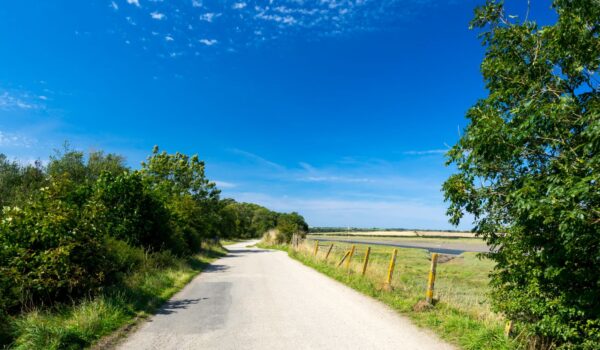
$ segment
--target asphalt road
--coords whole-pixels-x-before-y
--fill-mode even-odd
[[[382,304],[351,289],[289,258],[285,252],[246,248],[248,242],[229,246],[230,254],[216,261],[211,267],[196,278],[120,345],[119,349],[401,349],[405,350],[454,349],[429,332],[418,328]]]
[[[415,248],[428,250],[428,252],[451,255],[459,255],[466,252],[490,252],[490,248],[484,243],[472,243],[450,242],[439,243],[434,240],[430,242],[414,242],[406,241],[404,242],[379,240],[362,240],[354,238],[344,239],[310,237],[311,240],[318,240],[321,242],[338,242],[356,244],[376,245],[406,248]]]

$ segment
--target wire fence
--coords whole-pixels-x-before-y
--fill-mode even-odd
[[[335,242],[323,242],[297,239],[292,246],[296,253],[319,264],[324,264],[370,282],[377,288],[391,292],[420,304],[433,306],[438,303],[443,303],[457,310],[469,314],[474,318],[481,321],[504,322],[503,316],[491,311],[488,297],[489,287],[489,274],[493,267],[493,262],[487,259],[478,257],[477,253],[466,253],[456,256],[431,253],[423,249],[416,249]]]

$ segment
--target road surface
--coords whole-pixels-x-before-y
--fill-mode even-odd
[[[230,254],[214,262],[211,267],[197,277],[118,347],[121,349],[356,349],[401,349],[405,350],[454,349],[429,332],[418,328],[382,304],[351,289],[309,268],[290,258],[283,252],[246,247],[248,242],[228,246]]]
[[[466,252],[483,252],[485,253],[490,252],[490,248],[484,242],[478,243],[446,242],[439,243],[434,240],[430,242],[417,242],[405,241],[403,242],[387,240],[362,240],[358,238],[348,238],[312,237],[310,239],[311,241],[318,240],[321,242],[335,242],[355,244],[360,244],[386,246],[405,248],[415,248],[428,250],[429,252],[450,255],[459,255]]]

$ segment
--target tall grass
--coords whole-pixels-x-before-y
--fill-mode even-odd
[[[434,307],[428,307],[423,304],[430,264],[430,254],[424,250],[399,248],[391,285],[391,289],[384,286],[393,247],[372,247],[366,274],[361,276],[362,265],[367,245],[356,245],[356,249],[348,270],[345,263],[338,267],[337,266],[344,253],[350,248],[351,244],[334,243],[334,248],[326,261],[325,256],[330,244],[320,245],[316,258],[314,254],[314,242],[301,244],[297,249],[285,248],[291,257],[365,294],[380,300],[413,320],[417,325],[431,329],[444,339],[465,349],[517,349],[519,344],[503,336],[504,321],[501,316],[492,312],[486,296],[488,291],[488,274],[494,265],[491,261],[479,258],[473,253],[466,253],[453,259],[438,264]]]
[[[207,249],[202,253],[187,259],[161,256],[157,258],[147,257],[141,268],[124,277],[122,284],[107,289],[95,296],[47,309],[32,310],[8,319],[8,327],[13,338],[12,344],[6,346],[11,349],[81,349],[96,344],[98,340],[151,314],[163,303],[184,286],[213,260],[225,254],[224,248],[214,246]],[[113,341],[104,339],[104,346]]]

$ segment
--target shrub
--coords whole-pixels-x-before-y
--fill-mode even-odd
[[[107,172],[103,172],[93,186],[92,195],[92,200],[97,204],[100,211],[101,223],[105,232],[109,235],[132,245],[156,251],[163,249],[170,249],[181,254],[183,244],[177,236],[171,233],[169,212],[158,198],[144,186],[141,174],[137,172],[123,173],[117,176]]]
[[[2,306],[6,309],[65,299],[69,297],[81,295],[97,288],[107,282],[105,272],[109,263],[102,241],[102,234],[94,223],[94,209],[88,206],[80,208],[61,198],[59,186],[53,185],[42,189],[37,197],[26,203],[22,208],[8,207],[4,209],[0,229],[1,262],[0,269],[0,293],[2,297]]]

